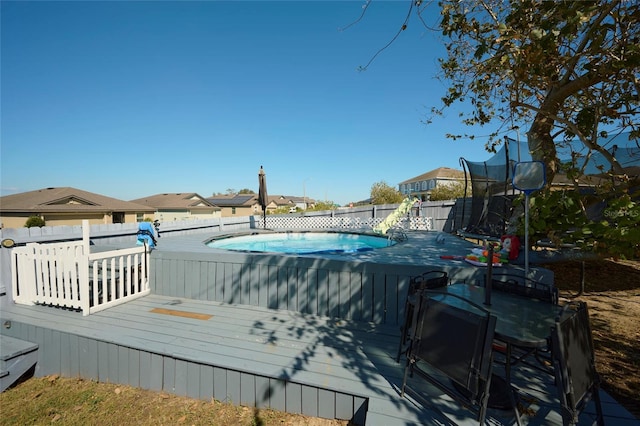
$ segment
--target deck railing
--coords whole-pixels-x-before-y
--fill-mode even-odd
[[[87,237],[80,241],[43,244],[29,242],[26,246],[14,248],[12,252],[12,290],[15,303],[31,305],[40,304],[81,310],[85,316],[145,295],[150,293],[149,276],[149,251],[146,246],[91,253]]]

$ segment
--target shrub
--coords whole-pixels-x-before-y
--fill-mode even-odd
[[[38,216],[30,216],[27,220],[25,224],[25,227],[29,228],[34,227],[41,227],[45,226],[45,220]]]

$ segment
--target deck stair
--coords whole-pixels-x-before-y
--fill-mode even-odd
[[[0,334],[0,392],[4,392],[7,388],[11,386],[36,364],[38,357],[38,345],[33,343]]]

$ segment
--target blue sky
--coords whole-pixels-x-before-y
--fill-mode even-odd
[[[365,1],[107,2],[1,2],[1,195],[59,186],[70,186],[125,200],[166,192],[196,192],[205,197],[231,189],[257,189],[257,173],[262,164],[266,170],[269,194],[302,195],[343,205],[368,198],[372,184],[382,181],[392,185],[442,166],[458,168],[461,155],[477,162],[489,157],[482,138],[471,141],[446,139],[445,134],[466,131],[454,109],[427,126],[424,122],[432,106],[439,106],[445,86],[436,79],[438,56],[443,54],[443,43],[414,17],[406,30],[363,72],[357,70],[392,39],[407,14],[409,1],[372,1],[363,20],[341,31],[360,16]],[[437,9],[425,21],[436,25]],[[476,134],[489,134],[488,130],[479,129]]]

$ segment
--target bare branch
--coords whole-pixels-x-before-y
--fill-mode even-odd
[[[408,22],[410,18],[414,4],[411,0],[409,9],[404,21],[401,27],[389,42],[385,46],[378,50],[364,67],[362,66],[358,67],[358,71],[366,71],[368,67],[375,59],[379,54],[390,46],[399,36],[407,27]]]
[[[362,7],[362,12],[359,18],[358,18],[354,21],[346,26],[338,29],[339,31],[343,31],[356,24],[363,19],[364,16],[372,0],[366,0],[364,5]]]

